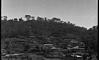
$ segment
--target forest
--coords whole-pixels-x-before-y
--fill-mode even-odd
[[[7,16],[3,16],[1,22],[1,47],[4,49],[8,50],[10,52],[25,52],[30,51],[33,44],[33,43],[35,44],[39,44],[37,45],[48,43],[55,44],[61,47],[60,48],[62,48],[65,46],[63,45],[61,46],[60,43],[64,43],[64,39],[75,39],[81,41],[85,43],[87,48],[88,49],[94,52],[97,52],[97,46],[98,42],[97,44],[98,38],[97,36],[98,32],[98,26],[94,26],[88,29],[84,27],[78,26],[77,26],[74,24],[70,22],[67,22],[63,21],[59,18],[54,17],[50,19],[49,19],[45,17],[43,18],[38,16],[36,19],[34,16],[29,15],[25,15],[26,20],[22,19],[24,18],[19,18],[7,19]]]

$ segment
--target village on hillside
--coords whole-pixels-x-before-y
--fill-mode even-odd
[[[36,18],[38,19],[34,19],[34,17],[30,15],[25,15],[25,16],[27,20],[25,21],[21,18],[18,19],[16,18],[8,20],[7,17],[8,16],[3,16],[3,19],[1,21],[1,54],[2,60],[35,60],[75,60],[73,59],[78,60],[93,59],[95,60],[97,57],[97,38],[98,26],[94,26],[91,28],[87,29],[84,27],[76,26],[75,24],[68,22],[61,21],[59,18],[54,18],[50,19],[39,17]]]

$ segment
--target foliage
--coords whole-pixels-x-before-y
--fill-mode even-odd
[[[64,43],[64,39],[79,39],[79,40],[84,42],[85,44],[86,42],[86,46],[94,50],[95,51],[97,51],[97,40],[98,42],[97,35],[98,29],[97,27],[99,26],[95,26],[89,29],[84,28],[86,27],[75,26],[75,24],[73,24],[69,22],[70,23],[66,22],[60,20],[62,19],[56,18],[48,19],[45,17],[46,18],[38,17],[36,18],[38,19],[33,19],[35,18],[30,16],[32,15],[26,15],[24,16],[28,19],[25,21],[21,18],[18,19],[16,18],[8,20],[1,20],[1,39],[5,41],[6,42],[5,38],[6,39],[9,38],[19,38],[21,37],[19,36],[23,36],[25,40],[30,36],[35,36],[35,38],[33,37],[32,39],[28,39],[26,40],[30,41],[32,40],[38,44],[51,43],[53,43],[54,45],[54,43],[58,45],[60,43]],[[21,49],[22,45],[21,47],[20,43],[18,47],[20,47]],[[10,42],[13,42],[9,40],[11,39],[9,39],[7,40]],[[17,41],[18,39],[17,40],[15,39],[13,41]],[[28,44],[29,44],[29,42],[25,43]],[[16,43],[13,45],[12,45],[13,47]],[[23,46],[27,46],[29,45],[25,45]],[[19,39],[19,41],[20,40],[22,39]],[[8,44],[7,42],[6,44]],[[24,49],[26,49],[25,47]],[[56,38],[53,38],[54,37]]]

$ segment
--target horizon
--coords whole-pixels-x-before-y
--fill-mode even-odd
[[[86,28],[90,28],[97,25],[98,23],[97,24],[98,20],[97,13],[98,9],[97,6],[98,8],[97,1],[99,0],[74,0],[76,1],[72,0],[60,0],[62,1],[58,0],[19,0],[21,1],[15,0],[2,0],[2,4],[1,15],[4,16],[8,16],[8,19],[19,18],[21,17],[24,18],[24,15],[31,15],[35,17],[39,16],[42,17],[48,17],[46,18],[50,19],[54,17],[59,18],[63,21],[69,22],[67,21],[69,21],[77,26],[85,27]]]
[[[72,21],[69,21],[63,20],[59,18],[60,20],[67,23],[68,22],[72,23],[73,24],[75,24],[75,26],[83,27],[89,29],[93,27],[93,26],[97,26],[98,25],[93,25],[92,27],[88,27],[77,25],[76,24],[71,22]],[[25,17],[20,17],[16,19],[22,18],[24,21],[27,21]],[[45,18],[45,17],[37,16],[38,17],[33,16],[36,21],[37,17]],[[46,17],[47,19],[51,19],[55,17],[49,18]],[[10,18],[6,20],[14,19],[15,18]],[[56,16],[55,18],[57,18]],[[26,15],[27,15],[27,14],[26,13]]]

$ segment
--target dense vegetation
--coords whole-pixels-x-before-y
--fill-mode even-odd
[[[21,18],[17,19],[17,18],[7,20],[7,18],[8,17],[4,16],[4,19],[1,20],[1,41],[3,46],[4,46],[3,43],[9,44],[6,46],[2,48],[11,49],[11,46],[15,46],[13,47],[15,50],[12,49],[12,51],[17,51],[18,49],[18,52],[20,48],[21,49],[20,51],[22,52],[24,51],[21,51],[23,49],[25,51],[27,51],[27,48],[24,47],[28,47],[28,49],[32,47],[30,46],[34,44],[32,43],[38,44],[51,43],[59,45],[59,43],[64,43],[64,39],[76,39],[84,42],[88,48],[89,49],[90,49],[96,52],[97,50],[97,41],[98,41],[97,37],[98,29],[97,31],[98,27],[97,29],[98,26],[93,26],[93,27],[88,29],[84,27],[76,26],[76,25],[69,22],[60,21],[62,20],[58,18],[47,19],[45,16],[45,18],[39,17],[38,16],[36,20],[33,16],[27,15],[25,15],[25,16],[27,20],[25,21]],[[56,37],[55,38],[49,39],[47,39],[52,37]],[[33,37],[34,35],[35,37],[34,39]],[[32,36],[32,37],[31,39],[30,36]],[[38,36],[43,36],[41,37]],[[21,42],[23,41],[24,43]]]

